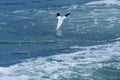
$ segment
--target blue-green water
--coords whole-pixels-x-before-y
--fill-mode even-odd
[[[60,0],[22,0],[18,1],[14,0],[9,1],[5,0],[3,1],[1,0],[0,3],[0,80],[119,80],[120,78],[120,13],[119,15],[120,9],[120,0],[105,0],[101,1],[81,0],[64,0],[66,1]],[[57,12],[59,12],[63,15],[70,12],[71,14],[64,22],[60,30],[58,31],[55,30],[57,22],[56,15]]]

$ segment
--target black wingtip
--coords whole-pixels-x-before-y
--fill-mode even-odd
[[[67,13],[69,14],[65,14],[66,17],[72,13]]]
[[[60,16],[60,13],[57,13],[56,16]]]

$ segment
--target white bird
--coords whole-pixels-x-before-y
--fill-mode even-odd
[[[58,21],[56,29],[57,30],[60,28],[65,18],[66,19],[68,16],[69,15],[72,13],[65,14],[64,16],[59,15],[61,14],[59,13],[56,14]]]

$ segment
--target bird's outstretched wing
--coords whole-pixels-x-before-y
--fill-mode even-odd
[[[60,16],[60,13],[57,13],[56,15],[57,17]]]
[[[65,14],[66,17],[72,13],[67,13],[69,14]]]

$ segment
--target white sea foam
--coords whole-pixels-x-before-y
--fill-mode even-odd
[[[13,13],[24,13],[26,11],[24,10],[17,10],[13,11]]]
[[[93,75],[92,73],[97,70],[97,69],[102,68],[106,66],[110,66],[110,62],[109,64],[105,64],[101,63],[107,61],[112,60],[112,58],[116,57],[116,58],[120,56],[120,43],[119,41],[114,43],[104,45],[88,46],[84,47],[74,46],[76,47],[71,47],[71,49],[79,49],[81,50],[73,53],[65,54],[56,55],[42,58],[43,57],[40,57],[36,59],[28,60],[25,62],[20,63],[7,67],[0,67],[0,80],[31,80],[60,80],[65,78],[70,79],[75,78],[78,76],[84,78],[89,78]],[[115,62],[111,67],[118,68],[119,70],[120,66],[118,64],[117,66]],[[120,59],[119,57],[118,59]]]
[[[70,9],[74,10],[78,8],[78,5],[74,4],[72,5],[71,5],[69,9]]]
[[[93,1],[85,4],[88,5],[92,5],[105,4],[109,5],[113,4],[120,5],[120,1],[116,0],[102,0],[98,1]]]
[[[23,75],[24,76],[14,77],[8,76],[4,77],[0,77],[0,80],[9,80],[7,79],[12,80],[29,80],[29,78],[28,77]]]

